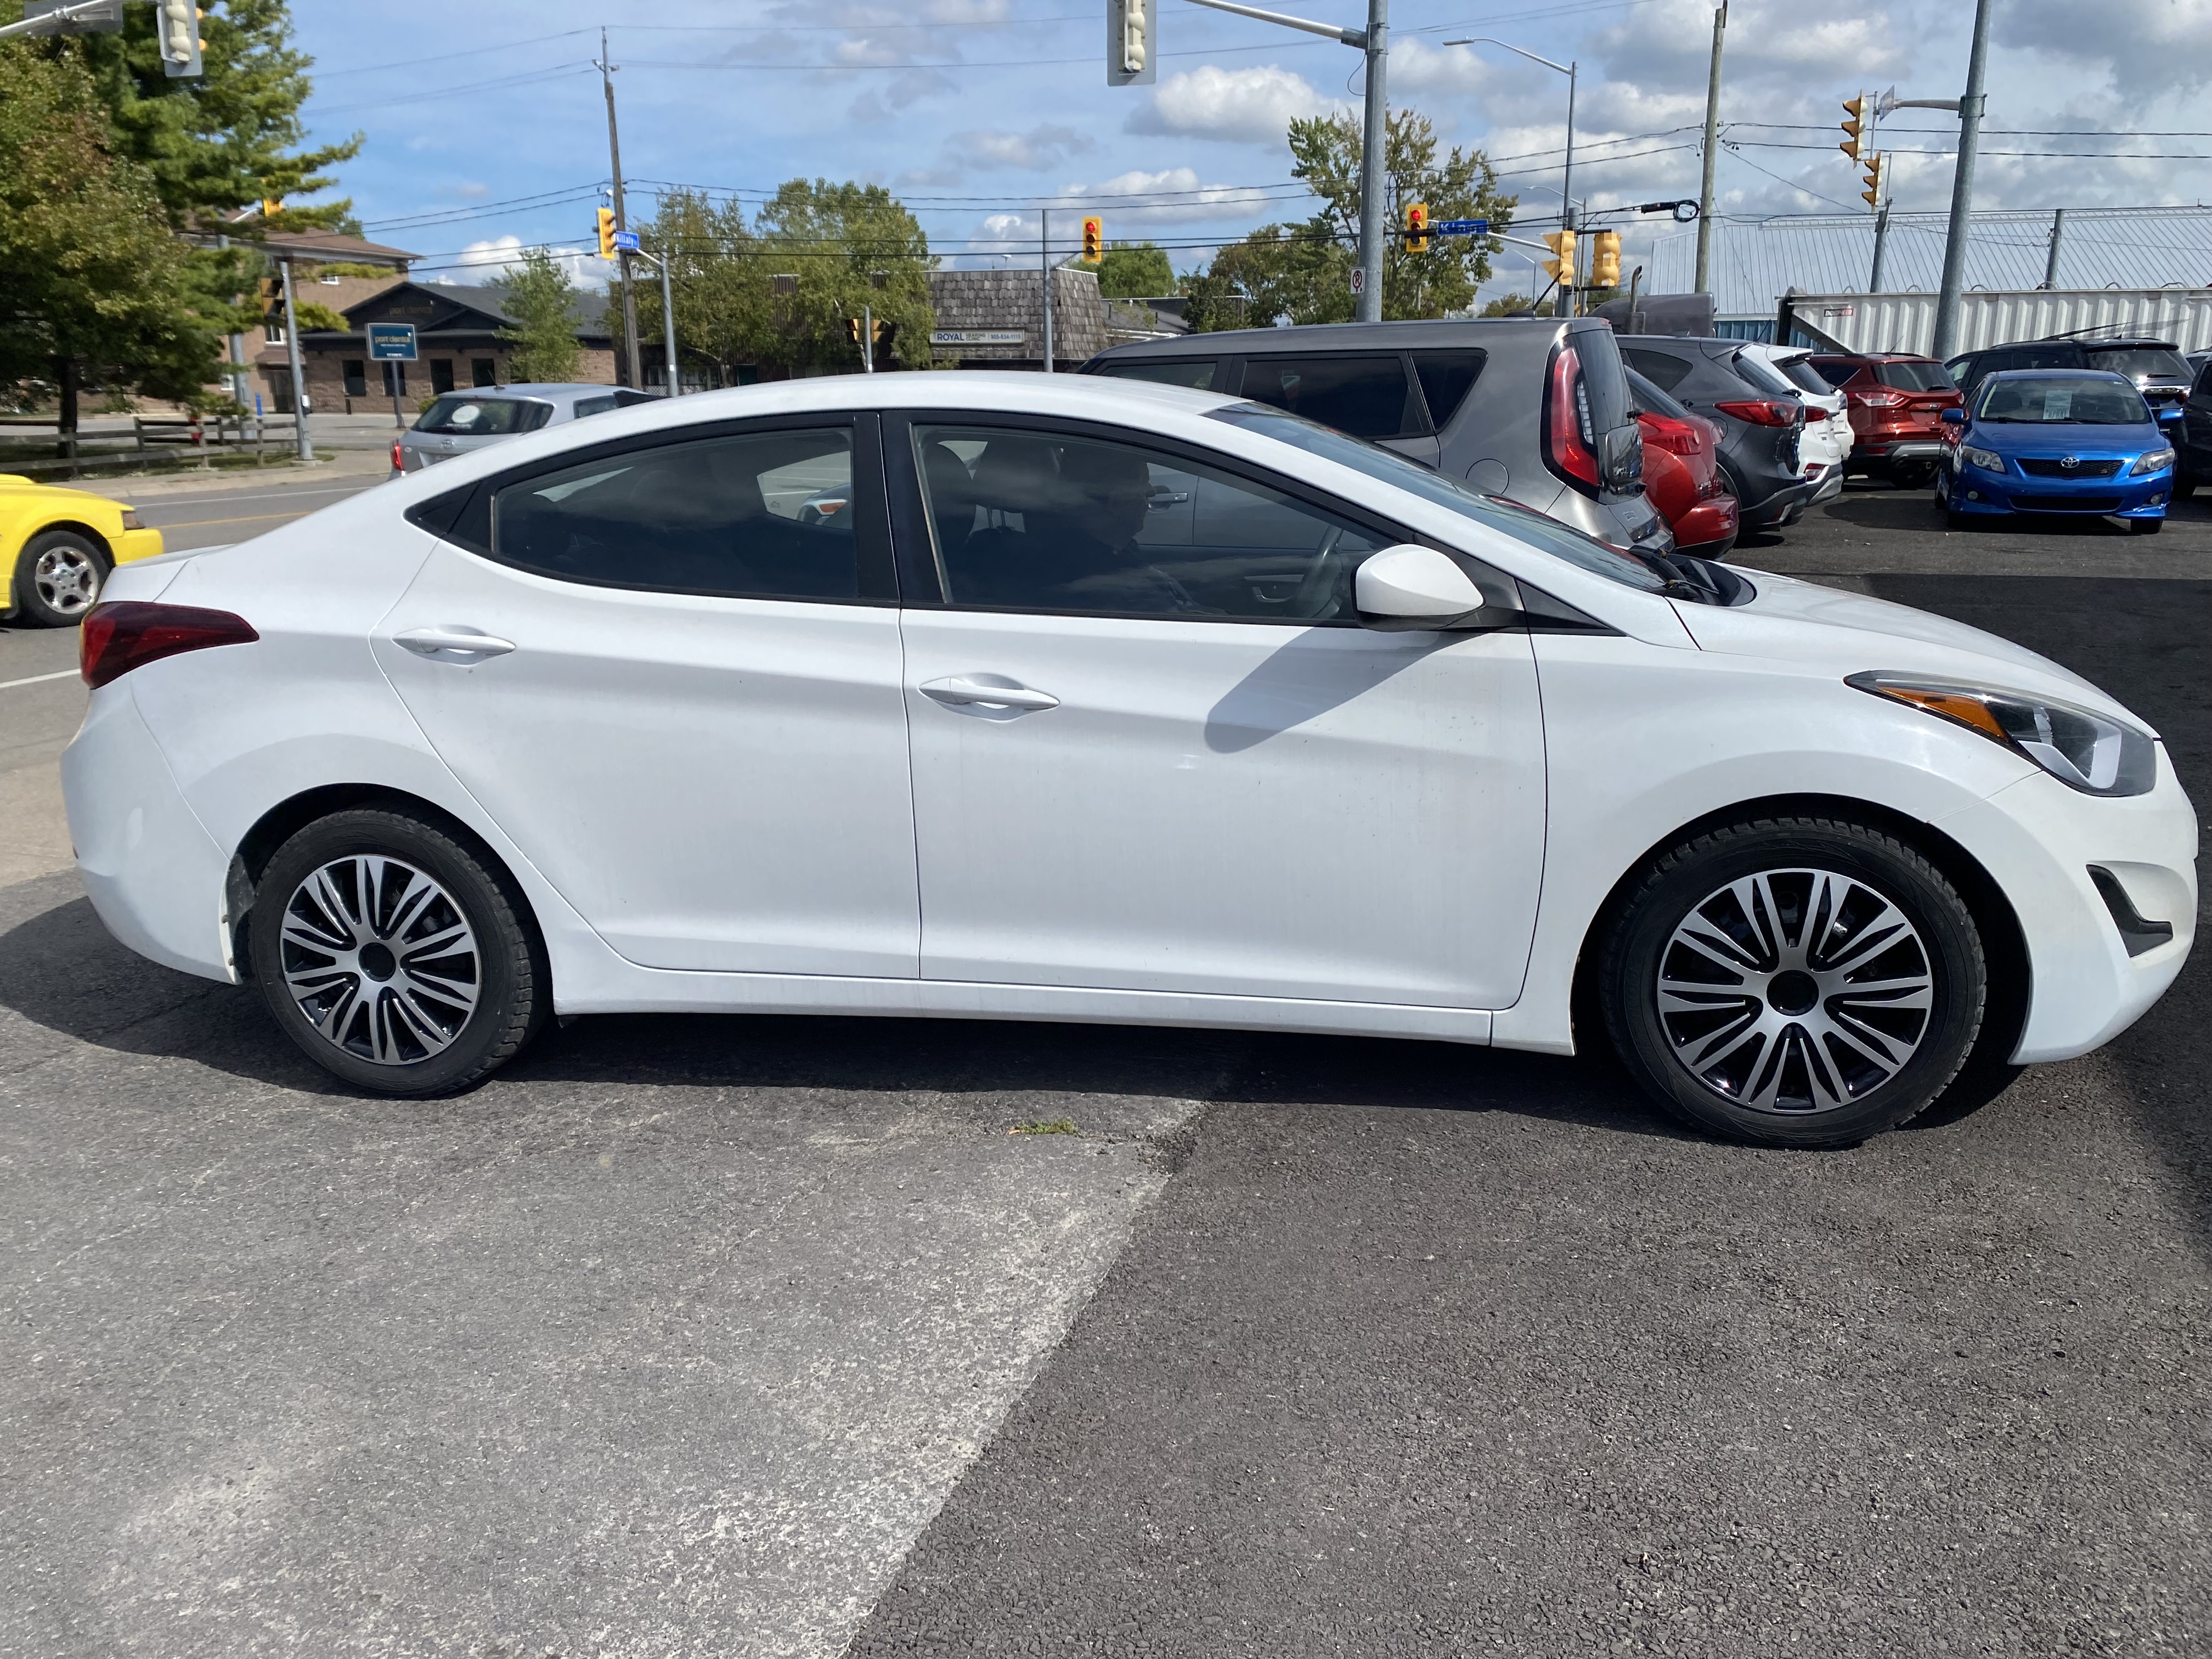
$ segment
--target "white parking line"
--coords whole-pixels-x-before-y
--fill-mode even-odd
[[[75,668],[56,672],[0,683],[0,690],[7,690],[61,679],[76,678],[80,671]]]

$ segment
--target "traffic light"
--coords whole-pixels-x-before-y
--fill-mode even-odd
[[[862,337],[862,321],[860,318],[848,315],[844,319],[848,343],[856,347],[860,346]]]
[[[616,226],[616,216],[612,209],[603,207],[597,211],[597,233],[599,257],[604,259],[613,259],[617,256],[614,239]]]
[[[1619,286],[1620,279],[1620,234],[1617,231],[1607,229],[1594,233],[1589,283],[1591,288],[1608,289]]]
[[[157,0],[155,17],[158,42],[165,75],[171,78],[198,77],[203,74],[199,12],[193,0]]]
[[[1407,252],[1417,253],[1426,252],[1430,243],[1428,210],[1425,204],[1413,203],[1405,207],[1404,234]]]
[[[1109,86],[1153,84],[1157,78],[1156,39],[1158,0],[1109,0],[1106,7],[1108,35],[1106,58],[1107,81]]]
[[[1863,181],[1866,188],[1860,193],[1871,208],[1879,208],[1886,180],[1887,154],[1878,153],[1869,157],[1864,165]]]
[[[1082,259],[1084,263],[1094,264],[1102,263],[1103,252],[1102,218],[1096,216],[1087,216],[1082,222]]]
[[[1848,137],[1838,147],[1856,163],[1860,161],[1870,136],[1864,131],[1870,123],[1872,100],[1866,94],[1842,104],[1848,118],[1839,125]]]
[[[1546,234],[1541,240],[1554,255],[1553,258],[1540,262],[1540,267],[1562,286],[1571,287],[1575,283],[1576,248],[1576,233],[1571,228]]]
[[[872,321],[873,344],[879,356],[890,346],[898,325],[894,322],[878,319]]]

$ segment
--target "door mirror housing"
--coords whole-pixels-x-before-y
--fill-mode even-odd
[[[1942,410],[1940,417],[1942,423],[1948,425],[1960,426],[1965,425],[1966,417],[1963,409],[1959,407],[1948,407]]]
[[[1415,544],[1398,544],[1374,553],[1357,568],[1354,581],[1356,607],[1363,627],[1382,631],[1481,629],[1510,626],[1523,619],[1518,608],[1510,604],[1493,604],[1473,578],[1449,556],[1435,549]]]

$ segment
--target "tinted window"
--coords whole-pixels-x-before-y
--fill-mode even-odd
[[[1886,362],[1875,366],[1875,377],[1884,386],[1912,392],[1943,392],[1955,389],[1949,373],[1941,365],[1934,362]]]
[[[857,551],[851,514],[807,512],[809,503],[848,497],[853,477],[850,432],[836,428],[730,436],[642,450],[587,462],[499,489],[493,500],[492,550],[501,560],[554,577],[657,591],[771,598],[850,599],[858,594]]]
[[[416,430],[455,435],[506,435],[534,430],[544,425],[552,414],[551,405],[535,401],[463,394],[439,397],[417,421]]]
[[[1651,414],[1686,421],[1692,418],[1686,408],[1644,375],[1632,369],[1627,372],[1633,407],[1637,412]]]
[[[1478,379],[1487,355],[1480,351],[1457,352],[1415,352],[1412,354],[1416,375],[1420,384],[1433,429],[1441,431],[1449,422]]]
[[[1849,360],[1827,358],[1814,358],[1810,361],[1813,367],[1831,388],[1841,388],[1858,374],[1861,365]]]
[[[1689,375],[1693,366],[1690,360],[1668,353],[1641,347],[1629,347],[1621,349],[1628,364],[1667,392],[1671,392]]]
[[[2152,348],[2128,348],[2101,349],[2092,346],[2082,354],[2087,366],[2098,370],[2117,373],[2134,378],[2164,384],[2185,384],[2190,379],[2188,366],[2178,351]]]
[[[1805,391],[1820,396],[1829,395],[1833,389],[1827,380],[1813,368],[1808,360],[1799,361],[1779,366],[1780,371],[1790,382]]]
[[[1753,387],[1771,396],[1793,396],[1798,388],[1781,371],[1770,363],[1749,352],[1739,352],[1734,360],[1733,367],[1736,374]]]
[[[1245,397],[1321,422],[1357,437],[1385,438],[1409,435],[1425,428],[1410,420],[1407,376],[1399,357],[1393,356],[1329,356],[1254,358],[1245,363],[1243,392]]]
[[[2006,423],[2142,424],[2153,419],[2142,396],[2132,386],[2106,377],[2048,375],[2019,379],[1993,379],[1986,382],[1975,417],[1980,421]]]
[[[1111,361],[1100,364],[1094,372],[1112,377],[1204,390],[1212,389],[1218,360],[1195,358],[1188,359]]]
[[[573,406],[573,416],[580,420],[599,413],[612,411],[617,405],[616,398],[611,394],[579,399]]]
[[[1013,610],[1312,623],[1353,618],[1352,571],[1380,544],[1352,525],[1261,486],[1134,446],[1038,432],[958,426],[916,426],[915,439],[941,573],[950,604]]]

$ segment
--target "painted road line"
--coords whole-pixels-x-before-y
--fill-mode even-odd
[[[146,498],[150,507],[156,509],[167,505],[192,505],[226,504],[230,502],[264,501],[273,496],[295,498],[316,495],[341,495],[356,494],[383,479],[375,477],[362,484],[315,489],[297,489],[289,486],[276,486],[263,490],[226,496],[191,495],[181,492],[166,496],[150,496]]]
[[[79,678],[79,669],[72,669],[0,683],[0,690],[12,689],[68,678]]]
[[[149,526],[165,531],[176,529],[277,520],[289,520],[307,515],[316,509],[302,509],[296,512],[261,514],[211,520],[176,521]]]

